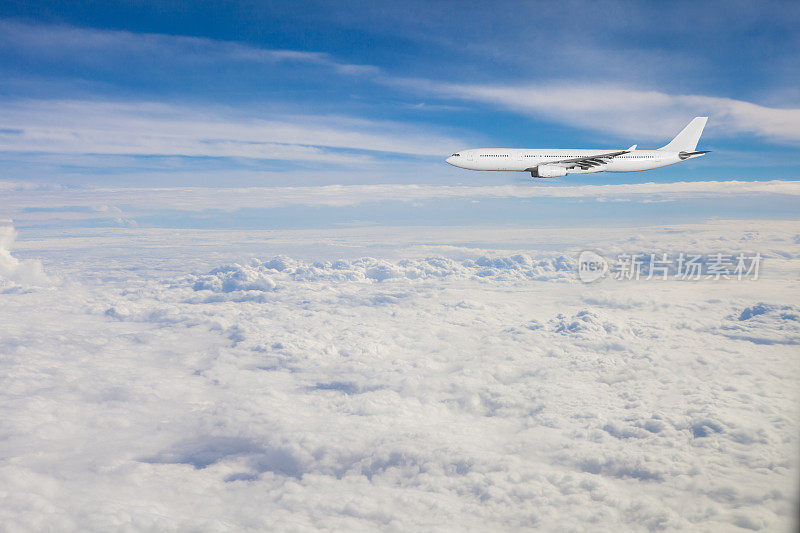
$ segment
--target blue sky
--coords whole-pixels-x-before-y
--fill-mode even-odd
[[[695,114],[711,117],[700,147],[715,151],[702,160],[641,174],[601,174],[560,180],[571,183],[797,178],[800,137],[800,6],[796,3],[682,3],[568,2],[564,3],[370,2],[51,2],[0,3],[0,163],[4,180],[68,185],[207,186],[300,185],[369,183],[496,184],[521,183],[523,175],[474,173],[449,167],[442,159],[452,151],[470,147],[624,147],[637,142],[642,148],[662,146]]]

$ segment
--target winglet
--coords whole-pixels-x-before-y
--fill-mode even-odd
[[[629,148],[628,147],[627,151],[632,151],[636,150],[636,149],[638,145],[635,144],[633,145]]]

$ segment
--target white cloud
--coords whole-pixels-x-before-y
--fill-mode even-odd
[[[341,62],[324,53],[279,49],[268,49],[235,42],[185,36],[73,27],[37,24],[33,25],[7,20],[0,20],[0,43],[16,49],[19,55],[49,60],[67,56],[73,62],[98,66],[102,65],[119,68],[123,61],[139,60],[159,65],[166,61],[174,65],[203,65],[211,67],[215,65],[237,62],[271,65],[282,62],[310,64],[328,68],[346,75],[355,75],[378,72],[378,67]]]
[[[5,101],[0,106],[0,150],[37,153],[233,157],[303,161],[319,161],[334,164],[356,165],[371,161],[365,154],[343,153],[339,149],[421,155],[440,155],[449,153],[458,142],[434,128],[337,115],[255,113],[231,107],[204,105],[193,106],[143,101],[120,101],[99,98],[88,100],[41,100]],[[347,76],[376,75],[377,67],[340,62],[325,53],[265,49],[238,43],[191,37],[76,28],[67,26],[28,25],[11,21],[0,21],[0,42],[19,55],[33,60],[59,62],[62,58],[94,69],[107,68],[116,71],[123,65],[147,65],[150,69],[204,68],[211,72],[220,65],[230,66],[239,62],[273,65],[277,63],[309,64],[324,73],[328,69]]]
[[[670,94],[654,89],[638,89],[607,83],[566,82],[523,85],[475,85],[448,83],[425,80],[392,80],[391,83],[424,93],[478,102],[528,113],[557,122],[609,132],[635,140],[640,139],[652,140],[663,139],[665,145],[693,116],[709,116],[708,132],[710,136],[722,136],[754,134],[776,141],[795,143],[800,141],[800,109],[793,108],[779,109],[725,97],[690,94]]]
[[[233,109],[183,106],[144,102],[48,101],[6,102],[0,104],[1,126],[14,133],[0,135],[0,150],[9,151],[78,154],[172,155],[181,156],[239,157],[330,162],[334,164],[357,164],[370,160],[366,155],[340,153],[329,149],[341,149],[423,155],[440,155],[448,153],[457,143],[452,139],[415,127],[384,121],[373,121],[341,116],[273,116],[262,118],[245,116]]]
[[[605,133],[610,132],[634,142],[639,140],[665,142],[695,115],[711,115],[707,137],[755,135],[774,141],[794,144],[800,140],[800,109],[771,107],[757,103],[708,94],[668,92],[658,87],[620,84],[617,76],[592,76],[596,81],[547,77],[546,81],[530,84],[467,84],[428,79],[403,79],[369,65],[350,64],[318,52],[266,49],[240,43],[192,37],[25,24],[0,20],[0,37],[15,53],[40,60],[57,61],[62,57],[95,68],[119,68],[120,64],[135,62],[172,69],[181,66],[210,68],[242,62],[269,65],[280,63],[306,64],[320,68],[417,93],[477,102],[528,113],[548,120]],[[22,136],[3,136],[7,149],[38,152],[45,144],[58,153],[199,155],[307,160],[320,160],[319,146],[429,155],[449,154],[455,144],[453,138],[420,128],[341,117],[286,117],[257,121],[249,117],[232,120],[230,110],[184,109],[150,103],[49,102],[35,103],[55,119],[52,124],[31,119],[32,108],[0,128],[25,130]],[[607,55],[619,56],[620,50],[606,51],[581,45],[567,50],[555,63],[574,62],[576,54],[596,69]],[[677,60],[661,52],[635,50],[622,53],[641,63]],[[323,155],[333,162],[358,163],[358,158],[323,151]],[[12,107],[0,109],[10,120],[19,110]],[[75,113],[70,127],[63,124],[65,112]],[[401,131],[392,136],[386,131]]]
[[[233,264],[215,268],[206,275],[198,277],[193,286],[194,290],[209,290],[215,292],[252,291],[269,291],[276,288],[275,282],[254,266]]]
[[[0,225],[0,292],[4,291],[24,289],[31,286],[48,285],[52,282],[44,272],[41,263],[36,260],[19,260],[10,253],[17,234],[13,227],[9,225]]]
[[[26,185],[0,182],[4,192],[3,215],[16,219],[19,224],[52,220],[86,220],[113,219],[120,223],[133,223],[139,214],[168,210],[198,211],[224,209],[230,211],[247,208],[262,209],[296,206],[328,206],[335,207],[354,206],[374,202],[419,202],[439,199],[564,198],[597,201],[673,201],[703,198],[762,197],[766,196],[794,198],[800,195],[800,181],[774,181],[720,181],[622,184],[618,185],[566,185],[537,182],[529,185],[455,186],[387,184],[377,185],[331,185],[311,187],[267,187],[221,188],[182,187],[168,188],[119,188],[31,189]]]
[[[58,290],[0,293],[0,348],[7,385],[0,390],[0,418],[3,422],[0,517],[6,527],[22,529],[279,529],[289,524],[298,529],[545,529],[790,529],[797,500],[798,392],[794,345],[798,337],[796,223],[775,221],[630,228],[585,227],[561,230],[447,229],[421,240],[419,228],[284,232],[170,232],[130,229],[72,235],[40,233],[24,246],[69,280]],[[679,246],[771,251],[759,281],[617,282],[584,285],[566,268],[578,247],[589,244],[603,254],[630,247],[672,250]],[[267,255],[248,263],[241,254],[294,247],[307,258]]]
[[[484,255],[459,261],[440,256],[420,258],[408,258],[395,262],[369,257],[364,257],[354,260],[321,261],[310,263],[284,256],[278,256],[263,262],[255,258],[247,265],[235,264],[215,268],[206,274],[189,277],[188,284],[196,291],[228,292],[239,291],[270,291],[276,288],[274,277],[288,278],[296,282],[382,282],[395,279],[412,280],[446,279],[548,280],[573,278],[574,262],[572,258],[559,254],[544,255],[535,258],[523,253],[509,256],[490,256]]]

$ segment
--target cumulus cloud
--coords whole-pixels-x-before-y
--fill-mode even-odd
[[[218,234],[205,261],[213,264],[190,274],[187,257],[202,248],[196,234],[126,230],[99,235],[94,248],[84,238],[68,241],[42,238],[35,253],[60,260],[73,280],[61,290],[1,294],[0,345],[10,387],[0,389],[4,438],[0,482],[9,495],[0,505],[4,525],[20,529],[281,529],[287,524],[300,529],[515,529],[572,530],[589,529],[790,529],[797,500],[797,377],[794,367],[798,309],[793,299],[798,248],[794,223],[766,223],[756,237],[750,227],[727,224],[631,229],[582,228],[548,231],[555,243],[543,251],[518,243],[510,230],[493,230],[494,248],[454,247],[451,242],[477,241],[476,231],[460,229],[432,254],[382,230],[362,237],[338,229],[341,244],[326,255],[319,246],[320,235],[271,232],[268,239],[279,249],[304,238],[313,244],[302,257],[283,254],[231,261],[224,243],[236,238],[252,247],[250,232]],[[689,236],[700,246],[778,247],[759,281],[623,282],[580,283],[574,274],[573,238],[604,253],[632,243],[672,249]],[[389,241],[396,249],[392,255],[375,252]],[[410,242],[419,242],[418,228],[409,228]]]
[[[758,344],[788,344],[793,345],[800,344],[800,306],[790,305],[780,305],[760,302],[743,309],[740,313],[729,316],[727,322],[719,329],[723,334],[732,338],[746,340]]]
[[[32,286],[50,285],[51,281],[45,273],[40,262],[36,260],[19,260],[10,253],[17,235],[12,225],[0,226],[0,289],[11,290]]]
[[[205,274],[190,276],[186,281],[196,291],[207,291],[226,293],[241,291],[273,291],[280,285],[273,280],[298,282],[355,282],[378,283],[401,279],[405,281],[424,281],[432,279],[458,279],[531,280],[550,281],[556,279],[570,279],[574,277],[574,259],[560,254],[549,254],[534,258],[526,254],[515,254],[511,256],[483,255],[459,261],[444,257],[407,258],[396,262],[368,257],[351,260],[324,261],[309,263],[282,255],[263,261],[252,259],[247,265],[235,264],[218,267]]]
[[[216,268],[210,271],[207,275],[199,276],[192,286],[195,291],[208,290],[215,292],[250,291],[269,291],[276,288],[275,282],[254,266],[233,264]]]

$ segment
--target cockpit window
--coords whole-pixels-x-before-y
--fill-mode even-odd
[[[460,155],[459,153],[455,153],[451,155],[454,157],[459,157]]]

